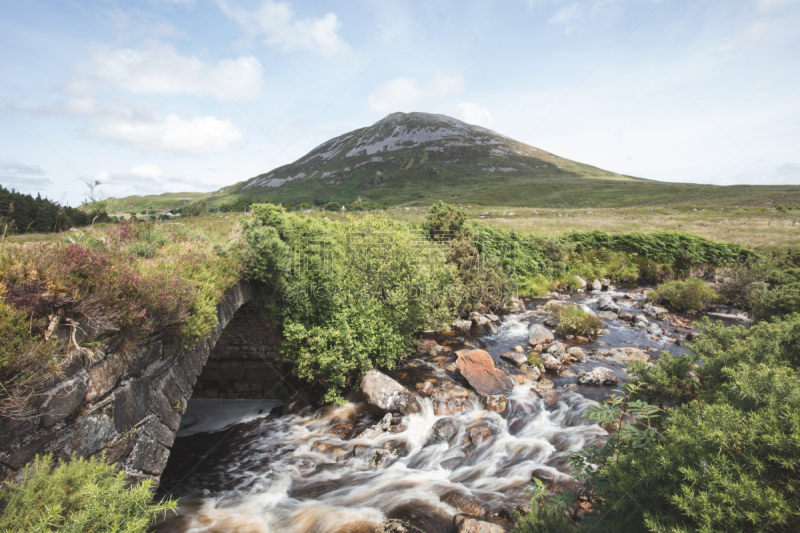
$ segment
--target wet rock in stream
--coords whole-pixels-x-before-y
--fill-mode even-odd
[[[506,373],[495,367],[492,357],[485,350],[456,351],[459,356],[457,362],[458,369],[475,391],[485,396],[508,393],[513,387],[513,383]]]
[[[611,369],[599,367],[589,372],[583,372],[578,374],[576,382],[581,385],[599,386],[610,385],[616,385],[618,381],[616,374]]]
[[[376,370],[371,370],[363,378],[361,384],[361,390],[369,403],[385,411],[398,411],[404,414],[407,414],[420,411],[415,395],[396,381],[388,376]]]

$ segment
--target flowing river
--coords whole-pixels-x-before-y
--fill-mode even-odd
[[[162,490],[182,499],[178,511],[156,525],[158,531],[182,532],[299,533],[370,533],[389,518],[400,519],[426,532],[453,532],[453,516],[460,513],[511,521],[515,510],[530,504],[529,484],[534,476],[545,481],[553,491],[571,487],[569,454],[590,446],[602,446],[608,434],[582,417],[589,406],[614,390],[610,387],[575,386],[575,373],[603,366],[624,377],[624,365],[591,354],[604,348],[634,346],[652,352],[685,350],[674,342],[688,331],[662,323],[654,330],[638,329],[608,314],[607,329],[600,342],[581,345],[591,355],[585,363],[570,366],[559,375],[547,375],[558,393],[542,396],[530,382],[517,385],[507,397],[509,407],[501,412],[489,410],[452,365],[456,355],[436,358],[426,354],[411,358],[390,375],[413,391],[418,384],[429,381],[463,403],[461,411],[437,415],[433,399],[420,396],[421,411],[405,416],[386,416],[356,399],[339,408],[309,409],[283,416],[279,402],[268,400],[191,400],[162,481]],[[544,321],[545,316],[534,310],[539,302],[533,302],[526,313],[511,314],[497,321],[490,332],[473,337],[439,336],[435,340],[454,349],[475,344],[490,352],[497,367],[515,369],[499,356],[516,345],[526,346],[528,323]],[[638,295],[605,292],[618,298],[622,312],[637,313]],[[597,295],[573,295],[573,299],[597,310]]]

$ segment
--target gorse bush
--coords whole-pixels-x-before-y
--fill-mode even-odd
[[[675,280],[659,285],[656,290],[648,293],[647,298],[652,301],[663,304],[677,312],[684,313],[697,313],[713,303],[721,300],[720,295],[704,281],[697,278],[692,278],[686,281]]]
[[[624,402],[636,409],[623,417],[628,421],[604,450],[581,452],[578,463],[587,468],[585,493],[592,495],[595,503],[584,527],[593,531],[668,532],[787,532],[800,530],[800,415],[800,315],[794,314],[782,320],[759,323],[748,329],[742,326],[728,327],[705,320],[700,327],[705,332],[686,355],[665,355],[658,367],[634,362],[628,372],[635,376]],[[607,413],[619,413],[629,408],[618,403],[589,415],[598,422],[612,422]],[[644,402],[652,402],[667,406],[665,414]]]
[[[463,212],[450,205],[439,202],[431,207],[426,217],[426,225],[432,240],[446,242],[449,246],[447,258],[456,268],[457,274],[465,291],[466,298],[461,308],[469,311],[481,303],[499,309],[506,305],[513,294],[524,296],[539,296],[549,288],[550,283],[545,280],[565,271],[567,255],[571,247],[553,238],[521,234],[475,223],[467,223]]]
[[[252,277],[264,283],[262,298],[269,316],[282,327],[285,340],[283,352],[301,378],[322,384],[327,390],[326,401],[341,402],[341,391],[372,367],[393,368],[410,350],[411,334],[424,329],[443,329],[451,321],[461,294],[452,266],[446,262],[445,246],[422,239],[406,225],[381,216],[370,216],[357,220],[346,219],[335,223],[287,212],[282,207],[268,204],[252,205],[254,217],[243,229],[247,244],[241,256]]]
[[[59,462],[58,467],[52,468],[52,455],[38,456],[33,464],[23,470],[22,479],[19,483],[8,482],[0,493],[0,506],[3,510],[0,520],[0,530],[12,533],[24,533],[62,531],[78,533],[95,533],[104,532],[137,533],[146,531],[154,520],[176,507],[175,500],[152,501],[153,482],[149,480],[130,486],[126,481],[124,472],[117,472],[115,466],[107,464],[101,459],[80,459],[74,456],[70,462]]]

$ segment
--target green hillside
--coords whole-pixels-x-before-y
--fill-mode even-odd
[[[294,162],[212,193],[176,193],[150,197],[130,197],[114,201],[113,205],[120,210],[163,209],[203,201],[212,206],[242,198],[291,205],[303,203],[321,205],[329,202],[348,203],[359,198],[371,200],[385,206],[402,205],[429,205],[438,200],[461,204],[520,207],[589,207],[729,205],[794,205],[800,203],[800,186],[709,186],[652,181],[619,174],[563,158],[504,136],[482,127],[467,124],[447,116],[422,113],[394,113],[368,127],[355,130],[329,140]]]

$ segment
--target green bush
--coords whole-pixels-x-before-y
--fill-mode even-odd
[[[662,264],[677,264],[677,270],[683,270],[686,266],[701,265],[721,266],[725,264],[740,263],[758,255],[738,244],[721,243],[686,233],[667,232],[612,234],[600,231],[591,232],[572,232],[560,237],[564,242],[575,244],[577,252],[596,250],[603,250],[627,253]]]
[[[667,306],[677,312],[684,313],[697,313],[712,303],[721,299],[718,293],[705,282],[697,278],[692,278],[686,281],[675,280],[659,285],[656,290],[647,294],[648,299]]]
[[[415,332],[426,329],[444,329],[454,316],[454,309],[461,292],[452,266],[446,263],[444,246],[419,239],[405,224],[391,221],[386,217],[369,215],[362,219],[331,222],[284,211],[283,207],[267,204],[254,204],[252,208],[254,216],[243,228],[247,245],[241,253],[252,277],[264,283],[262,300],[273,323],[282,325],[285,340],[283,352],[301,378],[322,384],[327,390],[326,401],[341,401],[340,391],[372,367],[393,368],[399,359],[411,351],[410,339]]]
[[[541,481],[534,477],[535,486],[532,488],[531,511],[524,515],[515,510],[515,518],[516,522],[511,533],[571,533],[575,531],[574,527],[570,524],[558,510],[549,508],[542,503],[542,499],[546,496],[547,492]]]
[[[790,283],[756,293],[753,304],[752,315],[755,320],[764,320],[773,317],[785,315],[800,312],[800,283]]]
[[[102,458],[80,459],[73,456],[69,462],[60,462],[56,468],[52,468],[52,456],[44,455],[36,458],[34,462],[23,470],[23,479],[18,483],[9,482],[0,493],[0,505],[5,507],[0,518],[0,530],[17,533],[64,531],[79,533],[119,532],[130,533],[144,532],[157,517],[176,507],[176,501],[169,499],[156,502],[152,501],[152,481],[147,480],[129,487],[124,472],[117,472],[116,466],[107,464]]]
[[[604,324],[602,320],[598,317],[589,313],[580,307],[576,306],[567,306],[554,309],[549,315],[559,323],[554,329],[555,332],[562,335],[576,335],[583,336],[596,335],[598,330],[602,328]]]
[[[800,432],[800,381],[796,378],[800,367],[800,315],[794,314],[784,319],[758,323],[749,329],[743,326],[729,327],[706,320],[700,325],[704,333],[691,348],[691,354],[664,357],[659,366],[632,364],[628,371],[636,376],[623,403],[609,409],[608,404],[590,415],[594,421],[617,427],[603,452],[581,451],[576,462],[586,467],[586,492],[594,498],[594,508],[583,526],[594,531],[649,533],[741,531],[754,532],[787,532],[800,530]],[[654,401],[670,408],[659,418],[642,400]],[[608,417],[611,411],[618,413],[633,406],[630,416]],[[619,426],[621,417],[628,422]]]
[[[323,205],[323,209],[327,211],[341,211],[342,206],[343,205],[337,202],[329,202]]]
[[[752,309],[758,294],[767,288],[767,281],[773,268],[772,262],[766,259],[752,259],[743,263],[721,269],[718,273],[722,280],[718,290],[721,296],[732,304],[744,309]]]

